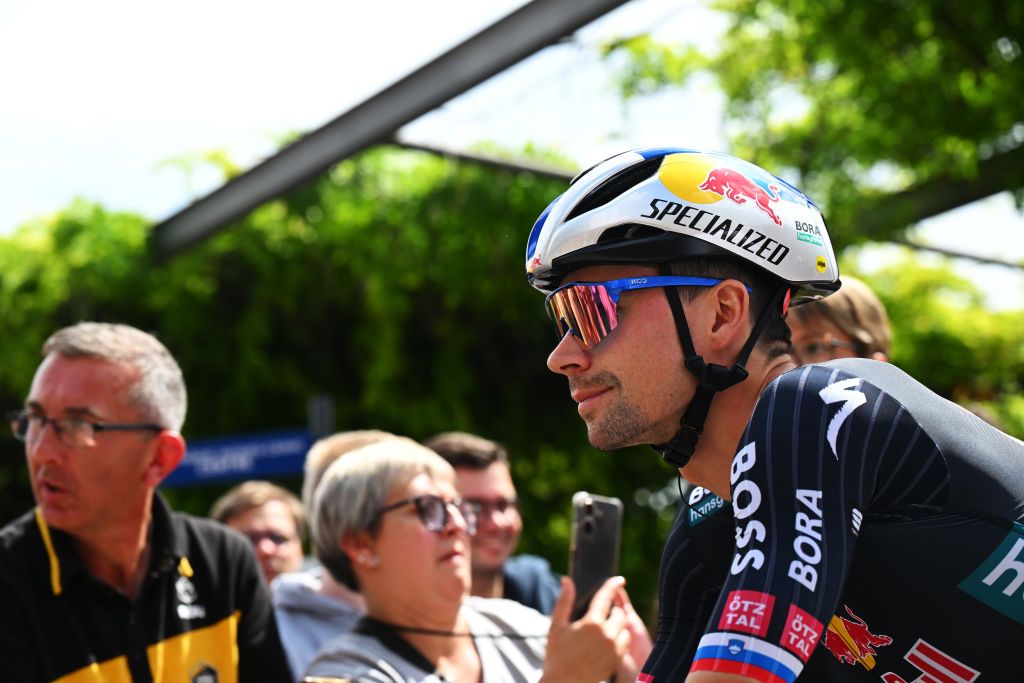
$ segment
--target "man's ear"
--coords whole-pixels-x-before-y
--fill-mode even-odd
[[[708,351],[714,351],[729,348],[735,345],[737,338],[742,347],[750,333],[750,295],[743,283],[734,279],[727,279],[713,287],[706,298],[709,305],[707,325],[708,341]]]
[[[178,432],[170,430],[163,430],[155,436],[156,446],[151,460],[144,473],[146,483],[155,488],[179,465],[184,456],[186,448],[184,439]]]

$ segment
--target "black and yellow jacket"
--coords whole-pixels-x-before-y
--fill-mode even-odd
[[[251,548],[244,538],[216,523],[171,511],[160,495],[154,496],[150,537],[152,548],[150,568],[138,595],[133,601],[89,574],[75,552],[69,535],[47,527],[38,510],[29,512],[0,530],[0,679],[6,683],[142,683],[277,683],[291,680],[266,589]]]

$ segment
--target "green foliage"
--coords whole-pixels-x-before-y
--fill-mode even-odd
[[[826,207],[836,245],[888,237],[855,220],[864,199],[899,191],[915,183],[937,178],[966,179],[977,177],[981,161],[1024,143],[1019,97],[1024,84],[1021,37],[1024,32],[1024,5],[1012,2],[961,3],[884,1],[851,3],[840,0],[720,0],[711,6],[728,14],[731,23],[716,54],[702,55],[687,44],[662,45],[644,36],[608,45],[608,52],[620,65],[620,90],[626,97],[678,86],[695,73],[712,72],[726,96],[728,123],[737,155],[796,177],[801,187]],[[999,178],[993,191],[1024,187],[1024,176],[1019,172]]]
[[[885,304],[893,329],[892,362],[946,398],[990,414],[1003,430],[1020,437],[1024,436],[1024,414],[1021,409],[1024,398],[1024,347],[1021,343],[1021,332],[1024,328],[1024,311],[991,312],[983,306],[981,292],[970,282],[954,274],[949,265],[925,266],[908,253],[898,260],[862,276]],[[854,268],[844,267],[843,272],[856,272]]]

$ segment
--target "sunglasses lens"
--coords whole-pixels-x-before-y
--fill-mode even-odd
[[[551,293],[546,300],[547,311],[553,322],[559,339],[569,332],[578,337],[585,348],[592,348],[612,331],[617,325],[616,304],[603,284],[569,284]]]
[[[421,520],[427,530],[434,532],[439,532],[444,530],[447,520],[447,512],[445,502],[436,496],[424,496],[416,500],[417,510]]]

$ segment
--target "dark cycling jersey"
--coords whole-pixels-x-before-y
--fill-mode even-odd
[[[762,393],[729,471],[735,519],[735,547],[718,600],[698,645],[691,670],[737,673],[762,681],[841,681],[882,680],[888,683],[1022,680],[1019,646],[1024,636],[1024,444],[933,393],[892,365],[859,359],[846,359],[794,370],[778,378]],[[672,680],[648,672],[637,679],[648,683]],[[683,579],[663,575],[664,594]]]
[[[660,568],[658,623],[653,648],[641,671],[648,677],[639,680],[682,681],[689,670],[700,639],[711,616],[732,560],[734,528],[731,504],[705,488],[690,484],[682,491],[682,502],[662,554]]]

